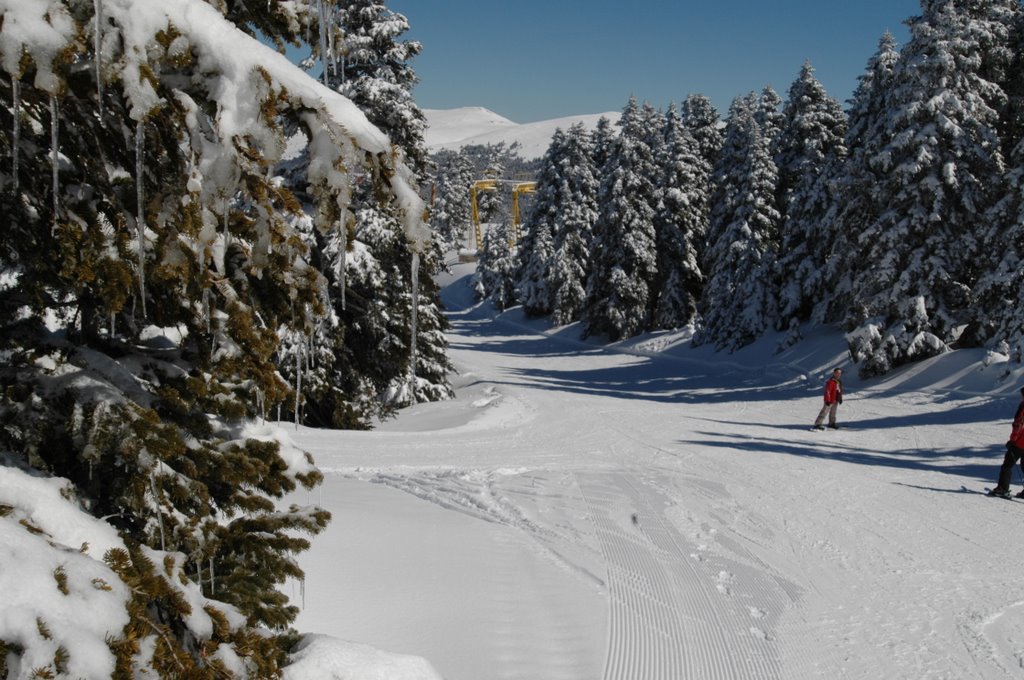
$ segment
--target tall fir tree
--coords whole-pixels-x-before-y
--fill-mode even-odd
[[[1002,130],[1003,154],[1008,159],[1014,154],[1024,139],[1024,13],[1019,2],[1014,0],[1005,0],[1003,4],[1010,29],[1006,46],[1009,65],[1002,77],[999,79],[1007,96],[1005,111],[1001,117],[1003,122]]]
[[[341,33],[335,55],[329,55],[327,62],[328,83],[360,107],[372,123],[389,135],[392,143],[404,151],[410,166],[420,178],[426,175],[428,163],[425,141],[426,117],[413,99],[412,90],[420,80],[410,62],[423,51],[418,41],[400,39],[411,29],[404,15],[392,11],[380,0],[334,0],[337,8],[334,16]]]
[[[554,253],[550,274],[552,321],[555,325],[564,325],[580,319],[586,296],[586,280],[591,267],[590,257],[594,225],[598,216],[597,195],[599,186],[598,171],[592,155],[593,148],[591,136],[581,123],[576,123],[566,132],[559,165],[559,177],[561,202],[554,242]]]
[[[780,254],[776,266],[776,279],[779,285],[779,327],[791,329],[790,343],[798,338],[799,324],[810,319],[813,309],[829,295],[828,281],[821,276],[835,243],[834,225],[825,219],[832,200],[828,185],[830,174],[845,158],[846,117],[838,102],[829,96],[814,75],[812,66],[807,61],[789,91],[775,157],[778,172],[777,201],[783,214],[780,232]]]
[[[279,498],[299,485],[314,487],[321,478],[308,456],[286,448],[254,421],[293,396],[274,362],[279,326],[308,337],[326,313],[324,281],[309,250],[306,232],[336,230],[358,176],[398,206],[404,238],[425,249],[421,202],[389,142],[339,95],[318,84],[246,33],[260,30],[274,42],[295,42],[317,26],[317,14],[307,1],[247,6],[191,0],[141,5],[125,0],[20,3],[0,24],[0,139],[17,162],[0,168],[1,204],[10,221],[0,252],[4,283],[0,296],[0,417],[4,464],[67,480],[65,501],[113,525],[126,547],[93,557],[124,584],[125,629],[108,633],[112,676],[275,677],[280,673],[297,609],[278,588],[285,578],[302,576],[295,559],[329,517],[319,508],[278,507]],[[306,207],[275,173],[287,150],[286,135],[299,128],[314,143],[304,176]],[[28,646],[62,645],[62,641],[3,640],[8,656]],[[0,522],[20,515],[19,500],[0,497]],[[41,542],[39,547],[57,552],[80,549]]]
[[[345,351],[335,356],[337,379],[352,381],[347,372],[366,375],[361,384],[375,387],[369,402],[364,394],[353,395],[355,403],[376,406],[371,413],[378,418],[393,415],[394,409],[418,402],[449,398],[452,394],[446,377],[451,368],[446,352],[447,344],[443,334],[448,325],[436,302],[439,293],[431,274],[438,269],[433,248],[415,258],[411,257],[409,245],[390,210],[381,210],[370,200],[354,215],[356,256],[351,258],[346,307],[339,312],[345,332]],[[413,278],[418,283],[416,316],[413,316]],[[353,427],[358,425],[337,423],[342,426]],[[419,267],[414,278],[413,266]]]
[[[770,86],[766,86],[756,100],[753,116],[763,135],[767,137],[770,148],[773,154],[777,153],[778,138],[785,123],[785,115],[783,111],[783,101],[780,95]]]
[[[596,125],[592,137],[592,157],[595,165],[599,173],[604,168],[611,154],[612,148],[618,135],[614,128],[614,124],[605,116],[601,116]]]
[[[693,322],[696,316],[704,278],[700,267],[703,245],[707,230],[710,169],[693,134],[683,122],[674,105],[670,105],[665,117],[664,142],[657,158],[660,181],[657,190],[658,203],[655,218],[657,241],[657,275],[654,288],[656,295],[654,327],[666,329],[677,328]]]
[[[1007,191],[989,215],[982,239],[987,246],[985,254],[985,266],[975,289],[974,322],[982,338],[992,343],[1005,343],[1016,361],[1024,361],[1024,313],[1020,309],[1019,301],[1024,290],[1024,192],[1021,188],[1024,184],[1024,68],[1024,12],[1017,2],[995,3],[995,10],[1003,13],[1010,27],[1007,43],[1009,68],[993,77],[1000,81],[1007,96],[1006,106],[1003,113],[1001,134],[1004,153],[1007,159]]]
[[[603,169],[599,195],[599,213],[594,232],[593,264],[587,284],[587,299],[583,314],[584,336],[603,334],[613,341],[640,333],[649,323],[652,285],[656,272],[654,217],[655,208],[654,183],[656,172],[651,150],[645,140],[651,136],[644,116],[635,97],[631,97],[620,119],[621,132]]]
[[[697,345],[711,343],[718,349],[735,350],[753,341],[775,323],[777,302],[773,293],[772,276],[778,245],[779,214],[774,205],[777,182],[777,171],[772,156],[774,134],[764,131],[758,120],[771,124],[765,99],[752,94],[733,101],[727,125],[720,164],[715,174],[719,183],[716,195],[719,204],[714,208],[709,230],[709,243],[705,261],[707,281],[702,300],[702,325],[695,339]]]
[[[472,163],[461,151],[445,151],[434,155],[437,170],[432,194],[431,217],[431,226],[448,248],[476,247],[470,244],[473,236],[469,232],[471,224],[470,188],[476,178]]]
[[[520,249],[521,264],[518,285],[519,297],[528,315],[550,314],[554,323],[562,325],[579,319],[585,295],[586,276],[590,266],[589,256],[593,225],[596,218],[597,173],[592,156],[592,138],[581,122],[566,130],[556,129],[537,176],[535,200],[526,225],[526,233]]]
[[[511,226],[507,220],[491,224],[483,238],[483,246],[478,257],[474,283],[475,292],[478,299],[490,301],[497,310],[504,311],[517,302],[516,287],[517,262],[512,242],[513,236]]]
[[[834,323],[844,321],[852,308],[854,280],[872,264],[862,258],[862,237],[885,209],[880,196],[881,176],[874,163],[886,141],[886,124],[888,113],[888,99],[892,91],[891,81],[899,56],[895,38],[887,31],[879,41],[878,49],[868,62],[849,103],[845,141],[848,156],[830,172],[833,198],[825,219],[834,236],[831,254],[826,258],[823,275],[827,291],[813,319],[820,323]]]
[[[685,99],[679,111],[684,124],[690,131],[692,136],[697,144],[701,157],[709,168],[716,168],[722,148],[723,139],[720,116],[708,97],[702,94],[690,94]]]
[[[862,374],[882,373],[897,365],[945,351],[960,335],[964,323],[969,319],[982,248],[979,238],[979,216],[988,215],[1003,194],[1005,166],[1001,151],[999,113],[1006,95],[992,78],[1001,52],[992,48],[1007,41],[1008,26],[992,10],[996,1],[961,3],[950,0],[924,1],[922,15],[909,20],[911,38],[894,70],[885,145],[874,161],[883,176],[880,199],[887,208],[862,236],[869,268],[855,280],[855,308],[849,322],[858,329],[851,337],[851,352],[862,365]]]
[[[561,174],[566,135],[559,127],[554,133],[550,144],[541,161],[540,169],[537,175],[535,200],[524,224],[524,236],[521,241],[518,255],[520,260],[517,282],[518,297],[527,315],[532,317],[548,315],[551,311],[553,294],[550,285],[551,270],[554,258],[557,224],[561,212],[565,207]]]
[[[413,336],[413,318],[417,321],[416,331],[429,327],[442,331],[446,327],[433,277],[441,265],[442,246],[436,239],[431,252],[418,259],[418,306],[413,317],[413,252],[404,235],[401,212],[391,199],[374,189],[375,181],[364,181],[351,195],[351,210],[344,217],[344,227],[318,236],[314,247],[329,285],[335,335],[315,337],[313,350],[334,364],[321,370],[322,378],[301,383],[291,362],[282,363],[282,372],[294,385],[302,385],[306,411],[308,424],[341,427],[365,427],[371,417],[389,416],[395,409],[434,395],[449,396],[447,346],[443,332]],[[410,63],[422,50],[420,43],[400,39],[410,29],[407,20],[377,0],[354,0],[319,4],[331,38],[320,49],[327,84],[353,101],[388,137],[415,173],[413,181],[419,185],[429,169],[424,139],[425,117],[410,94],[418,79]],[[429,356],[430,376],[419,373],[419,363]],[[351,259],[361,259],[362,271],[352,271]],[[369,258],[356,251],[360,245],[370,247]],[[374,391],[370,396],[355,390],[372,386]]]

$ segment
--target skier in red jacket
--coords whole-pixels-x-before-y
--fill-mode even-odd
[[[835,368],[831,377],[825,382],[824,397],[824,404],[817,417],[814,424],[814,429],[820,430],[824,429],[823,424],[827,414],[830,428],[838,429],[836,418],[838,405],[842,403],[843,397],[843,393],[841,380],[842,370],[839,368]]]
[[[1022,472],[1024,474],[1024,461],[1022,457],[1024,453],[1024,387],[1020,391],[1022,399],[1017,409],[1012,425],[1010,438],[1006,443],[1006,453],[999,474],[997,486],[991,490],[990,495],[1008,497],[1010,493],[1010,484],[1014,465],[1020,460]],[[1024,489],[1016,496],[1024,499]]]

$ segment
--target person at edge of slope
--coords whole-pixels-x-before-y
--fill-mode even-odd
[[[843,392],[841,379],[842,369],[835,368],[830,378],[826,380],[824,391],[824,404],[819,413],[814,423],[814,429],[819,430],[824,430],[823,424],[827,414],[829,422],[828,426],[833,429],[839,429],[836,420],[838,405],[842,403],[843,399]]]
[[[1010,497],[1010,484],[1014,465],[1020,460],[1022,473],[1024,473],[1024,436],[1024,386],[1020,390],[1022,399],[1017,408],[1012,425],[1010,438],[1006,443],[1006,453],[1000,469],[997,486],[989,492],[991,496]],[[1017,498],[1024,498],[1024,490],[1017,494]]]

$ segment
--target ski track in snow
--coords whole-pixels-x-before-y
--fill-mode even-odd
[[[493,576],[500,603],[494,614],[496,652],[488,677],[566,680],[602,680],[888,678],[942,679],[1019,677],[1024,670],[1024,603],[1013,573],[1020,564],[1008,526],[1019,531],[1024,515],[1022,504],[990,502],[958,488],[982,488],[975,475],[995,472],[990,446],[1004,434],[1005,422],[964,417],[945,430],[934,395],[883,387],[854,393],[840,414],[855,421],[851,430],[810,434],[805,425],[816,409],[817,395],[797,401],[808,371],[790,362],[747,373],[738,363],[721,389],[696,368],[679,378],[671,361],[654,371],[642,350],[617,354],[466,307],[453,313],[452,348],[459,367],[461,404],[419,405],[375,433],[345,433],[347,446],[364,454],[336,454],[337,441],[298,437],[325,471],[393,487],[449,510],[517,530],[523,542],[497,537],[501,566]],[[594,646],[571,619],[573,607],[552,577],[524,571],[523,546],[599,593],[608,602],[604,659],[587,658]],[[987,415],[991,399],[968,397],[962,406]],[[513,620],[524,608],[544,613],[527,626]],[[778,398],[756,396],[763,389],[778,390]],[[707,395],[683,400],[687,389]],[[872,435],[872,422],[885,431]]]
[[[722,571],[712,578],[706,565],[693,559],[694,550],[663,517],[657,495],[639,487],[627,474],[612,474],[603,476],[579,475],[591,518],[595,524],[607,566],[611,610],[608,652],[604,680],[624,680],[641,677],[653,680],[692,677],[709,678],[778,678],[778,662],[762,620],[755,619],[736,602],[736,581],[730,572]],[[758,587],[751,595],[765,605],[766,595]]]

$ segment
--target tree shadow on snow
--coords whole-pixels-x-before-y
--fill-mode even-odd
[[[704,447],[739,450],[757,454],[785,455],[843,462],[849,464],[933,472],[990,481],[998,470],[1003,458],[998,446],[980,448],[976,447],[925,450],[921,449],[897,449],[889,451],[872,450],[842,442],[829,442],[826,450],[818,439],[812,442],[782,441],[760,437],[746,436],[731,431],[728,439],[715,439],[716,433],[698,432],[712,438],[696,440],[678,440],[681,445],[698,445]]]
[[[563,369],[511,368],[508,373],[522,378],[520,384],[578,394],[681,404],[769,401],[781,401],[791,398],[804,397],[808,395],[777,384],[764,384],[755,379],[740,378],[733,374],[720,374],[713,376],[707,373],[692,375],[665,372],[664,365],[659,367],[646,363],[625,366],[576,369]]]

